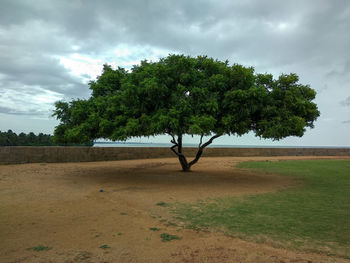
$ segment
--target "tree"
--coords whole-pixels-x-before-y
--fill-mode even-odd
[[[27,140],[28,142],[27,135],[25,133],[21,132],[22,133],[18,134],[18,145],[21,146],[27,145]]]
[[[22,132],[18,135],[11,130],[6,131],[8,132],[1,132],[0,130],[0,146],[49,146],[62,145],[67,146],[65,145],[84,146],[89,146],[93,145],[93,142],[91,141],[86,142],[82,144],[75,144],[57,143],[53,141],[53,136],[49,134],[38,133],[40,135],[36,135],[32,132],[26,134]]]
[[[140,65],[134,66],[129,72],[122,68],[112,69],[109,65],[104,65],[103,74],[89,84],[92,94],[88,100],[74,100],[70,102],[57,102],[54,114],[61,122],[55,129],[55,139],[60,142],[83,142],[98,138],[107,138],[113,140],[125,140],[131,137],[150,136],[165,134],[171,136],[172,150],[179,159],[183,171],[188,171],[200,158],[204,149],[217,138],[225,134],[239,136],[252,131],[259,137],[277,140],[290,136],[302,136],[308,127],[312,128],[319,113],[316,104],[312,102],[317,93],[307,85],[299,84],[297,74],[283,74],[276,79],[270,74],[255,74],[253,68],[236,64],[229,66],[228,61],[222,62],[205,56],[193,57],[181,55],[171,55],[156,62],[141,61]],[[185,134],[200,136],[197,154],[192,161],[187,161],[182,148],[182,139]],[[203,142],[203,136],[212,136],[207,142]]]
[[[6,144],[9,145],[14,145],[14,146],[18,145],[18,141],[17,134],[12,131],[13,130],[7,130],[9,131],[5,132],[6,138]]]

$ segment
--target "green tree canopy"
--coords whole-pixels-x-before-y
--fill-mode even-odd
[[[283,74],[276,79],[270,74],[255,74],[253,68],[237,64],[229,65],[228,61],[222,62],[205,56],[193,57],[181,55],[170,55],[155,62],[141,61],[140,65],[134,66],[129,72],[122,68],[112,69],[109,65],[104,65],[103,74],[89,84],[92,91],[91,97],[86,100],[74,100],[70,102],[57,102],[54,114],[61,122],[55,129],[56,141],[80,143],[99,138],[107,138],[113,140],[125,140],[132,137],[168,134],[173,144],[171,149],[178,157],[183,169],[188,170],[200,157],[204,148],[221,135],[242,135],[252,130],[259,137],[277,140],[290,136],[302,136],[308,127],[312,127],[319,114],[316,104],[312,102],[317,94],[307,85],[300,84],[297,74]],[[185,134],[200,136],[198,151],[194,160],[188,162],[182,151],[182,139]],[[208,142],[203,142],[203,136],[211,136]]]

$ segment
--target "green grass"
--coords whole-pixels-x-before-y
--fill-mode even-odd
[[[175,235],[173,235],[166,233],[162,233],[160,236],[162,240],[162,242],[168,242],[174,240],[180,240],[181,238]]]
[[[167,206],[167,203],[166,203],[162,201],[155,204],[158,206],[162,206],[163,207]]]
[[[100,247],[100,248],[105,249],[111,248],[106,244],[105,244],[101,246]]]
[[[51,247],[39,245],[39,246],[32,247],[27,249],[28,250],[32,250],[38,252],[42,251],[46,251],[52,249]]]
[[[231,235],[262,242],[266,241],[286,247],[313,250],[350,257],[350,161],[344,160],[313,160],[311,161],[250,162],[241,163],[238,167],[252,169],[261,172],[274,173],[298,178],[301,184],[286,190],[263,194],[249,195],[239,198],[223,198],[195,204],[179,204],[175,209],[179,219],[188,222],[188,227],[199,229],[206,228],[221,230]]]
[[[151,227],[150,229],[149,227],[149,230],[154,231],[159,231],[160,229],[155,227]]]

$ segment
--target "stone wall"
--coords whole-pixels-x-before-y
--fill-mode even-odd
[[[78,162],[101,161],[136,159],[158,158],[167,157],[175,157],[174,153],[168,148],[161,148],[151,147],[147,148],[139,147],[23,147],[18,146],[14,147],[0,147],[0,164],[36,163],[53,162]],[[350,156],[350,148],[206,148],[202,157],[227,156]],[[184,153],[188,156],[195,156],[197,148],[184,148]]]

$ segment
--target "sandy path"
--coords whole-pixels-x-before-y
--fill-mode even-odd
[[[287,177],[255,173],[234,169],[235,164],[240,161],[251,160],[282,159],[301,159],[306,157],[235,158],[231,157],[219,158],[204,158],[194,167],[192,172],[186,173],[179,171],[179,165],[176,159],[161,159],[82,163],[48,164],[32,164],[0,166],[0,262],[280,262],[348,262],[343,259],[328,257],[323,255],[300,253],[230,238],[218,233],[196,232],[167,224],[166,220],[169,216],[167,208],[155,205],[159,202],[184,202],[213,197],[266,192],[288,187],[298,183]],[[164,232],[181,236],[181,240],[163,243],[158,235]],[[26,249],[40,245],[50,246],[52,250],[37,252]],[[149,231],[150,226],[160,228],[159,232]],[[98,248],[105,244],[111,248],[105,249]]]

